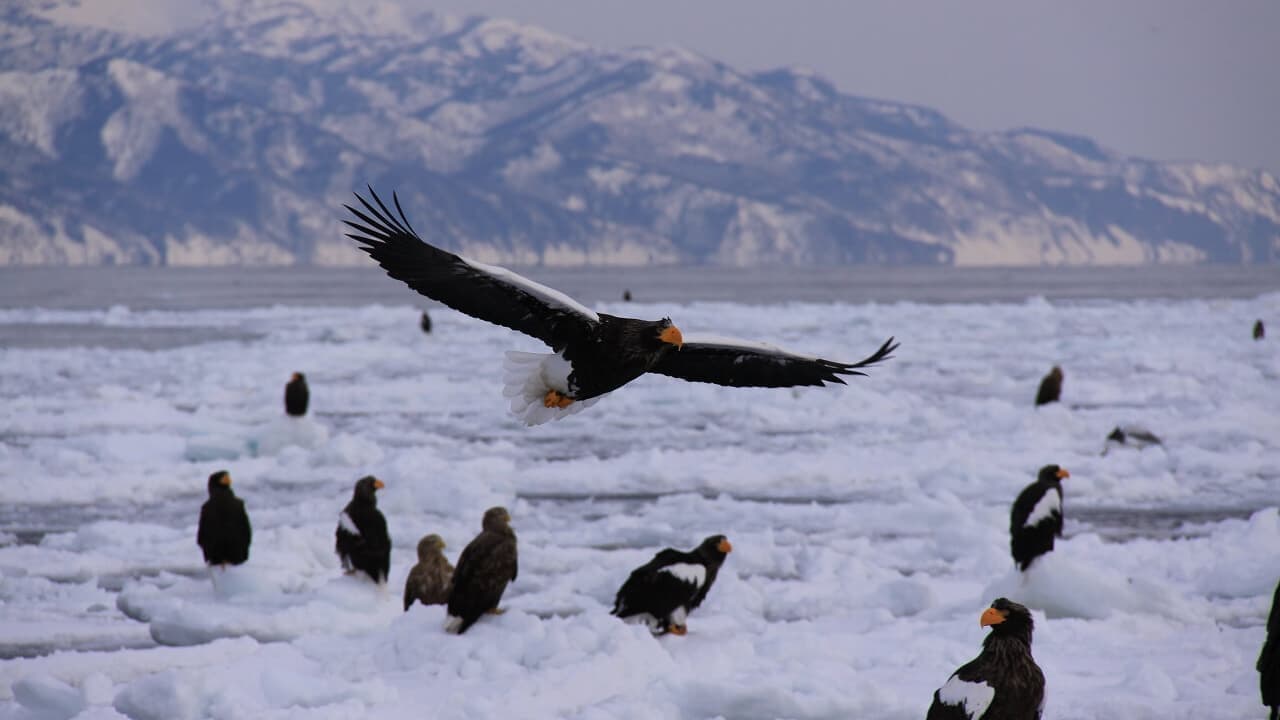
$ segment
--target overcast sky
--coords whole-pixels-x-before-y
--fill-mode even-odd
[[[606,48],[661,44],[679,45],[746,70],[798,64],[819,71],[848,93],[929,105],[975,130],[1032,126],[1087,135],[1122,153],[1160,159],[1221,160],[1280,173],[1280,0],[949,0],[945,1],[765,0],[421,0],[422,5],[453,13],[490,15],[520,19]]]

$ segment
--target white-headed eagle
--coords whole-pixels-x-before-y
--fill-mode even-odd
[[[390,274],[421,294],[468,315],[530,335],[552,347],[553,354],[507,353],[505,395],[510,398],[512,411],[529,425],[555,420],[591,405],[595,400],[648,372],[687,380],[737,387],[821,386],[827,383],[844,383],[841,375],[866,375],[858,370],[887,359],[897,346],[890,337],[875,353],[860,362],[847,364],[794,353],[769,345],[716,337],[685,337],[669,318],[649,321],[597,313],[562,293],[503,268],[473,261],[424,242],[412,228],[393,193],[394,215],[370,187],[372,203],[356,193],[363,210],[345,204],[356,220],[343,220],[355,233],[347,233]]]

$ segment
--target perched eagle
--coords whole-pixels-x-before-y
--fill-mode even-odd
[[[983,642],[983,649],[978,657],[959,668],[935,693],[926,720],[1037,720],[1042,716],[1045,694],[1045,677],[1031,655],[1033,620],[1026,607],[999,597],[980,616],[980,626],[993,628]]]
[[[304,373],[295,372],[285,387],[284,401],[286,412],[289,416],[300,417],[306,414],[309,402],[309,390]]]
[[[1060,367],[1055,365],[1047,375],[1043,378],[1038,390],[1034,405],[1039,406],[1059,401],[1064,377],[1063,371]]]
[[[361,570],[378,584],[386,582],[390,564],[391,543],[385,518],[377,507],[376,491],[386,486],[382,481],[372,476],[366,476],[356,482],[352,498],[339,515],[339,522],[335,532],[335,550],[339,556],[345,571],[350,574]]]
[[[1280,584],[1277,584],[1274,594],[1266,628],[1267,633],[1265,641],[1256,664],[1256,668],[1260,675],[1260,685],[1262,704],[1269,708],[1269,720],[1280,720]]]
[[[715,535],[707,538],[693,551],[685,552],[669,548],[660,551],[648,563],[633,571],[617,593],[612,614],[621,618],[646,623],[654,635],[670,633],[684,636],[687,632],[686,620],[689,613],[703,602],[732,546],[724,535]]]
[[[1062,489],[1061,480],[1071,476],[1067,470],[1056,465],[1047,465],[1040,469],[1036,481],[1023,489],[1017,497],[1011,508],[1010,530],[1011,534],[1011,553],[1020,570],[1025,571],[1036,558],[1053,550],[1056,537],[1062,537],[1063,520]]]
[[[404,591],[404,610],[408,610],[415,600],[426,605],[446,604],[448,598],[449,583],[454,569],[443,553],[446,544],[438,534],[429,534],[420,539],[417,548],[418,562],[411,569],[406,579]]]
[[[685,338],[670,319],[647,321],[596,313],[566,295],[503,268],[472,261],[426,243],[413,231],[394,193],[392,198],[397,211],[394,215],[370,188],[371,202],[356,194],[365,211],[345,206],[357,219],[343,221],[357,232],[348,234],[392,276],[420,293],[468,315],[530,335],[552,347],[553,354],[507,353],[505,395],[510,398],[512,411],[530,425],[558,419],[589,406],[596,399],[651,371],[685,380],[739,387],[821,386],[828,382],[844,384],[841,375],[865,375],[857,370],[887,359],[897,346],[890,337],[875,353],[860,362],[848,364],[792,353],[772,346],[717,337]]]
[[[251,525],[242,500],[236,497],[231,487],[232,479],[227,471],[219,471],[209,475],[208,488],[209,499],[202,505],[198,524],[197,543],[201,547],[205,561],[209,565],[239,565],[248,559],[252,535]]]
[[[461,634],[486,613],[498,614],[498,605],[508,583],[515,580],[518,572],[516,535],[510,526],[510,515],[504,507],[494,507],[487,510],[483,516],[481,533],[470,542],[460,555],[452,576],[448,597],[446,631]]]

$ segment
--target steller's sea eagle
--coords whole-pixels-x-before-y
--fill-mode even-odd
[[[822,386],[827,382],[845,384],[840,375],[866,375],[858,370],[887,359],[897,346],[890,337],[875,353],[860,362],[849,364],[793,353],[773,346],[719,337],[685,337],[669,318],[649,321],[597,313],[562,293],[503,268],[470,260],[424,242],[413,230],[393,192],[394,215],[370,187],[372,203],[356,193],[363,210],[345,204],[356,220],[343,220],[355,233],[347,233],[392,276],[416,291],[468,315],[530,335],[549,345],[555,352],[546,354],[508,352],[504,395],[512,399],[511,410],[530,426],[560,418],[589,406],[595,400],[646,373],[657,373],[686,380],[738,387]]]

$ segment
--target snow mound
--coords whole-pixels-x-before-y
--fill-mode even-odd
[[[305,449],[318,449],[329,439],[329,430],[309,417],[296,417],[282,416],[254,430],[248,441],[248,449],[253,456],[268,456],[277,454],[287,447],[294,446]]]
[[[982,597],[992,599],[1003,596],[1032,608],[1042,610],[1048,618],[1106,619],[1116,613],[1152,613],[1180,620],[1190,619],[1193,614],[1190,605],[1171,590],[1154,579],[1126,575],[1113,569],[1099,560],[1072,557],[1071,551],[1063,552],[1066,543],[1059,543],[1056,550],[1036,559],[1024,573],[1012,568],[1003,576],[987,586]]]
[[[167,587],[137,584],[126,587],[117,598],[117,608],[131,618],[148,623],[151,637],[161,645],[186,646],[208,643],[220,638],[248,636],[262,642],[284,641],[312,633],[354,634],[384,625],[400,611],[396,597],[358,576],[342,576],[313,587],[292,588],[282,587],[267,576],[248,567],[211,570],[213,581],[184,578]]]

